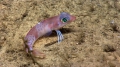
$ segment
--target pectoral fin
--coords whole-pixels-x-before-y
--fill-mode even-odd
[[[60,43],[64,38],[61,32],[59,31],[61,30],[56,30],[56,31],[58,38],[58,43]]]

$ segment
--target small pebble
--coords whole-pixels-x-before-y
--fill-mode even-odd
[[[5,40],[5,37],[3,36],[2,35],[1,40]]]
[[[113,56],[108,56],[107,58],[110,60],[115,60],[115,57]]]
[[[77,46],[79,43],[76,43]]]

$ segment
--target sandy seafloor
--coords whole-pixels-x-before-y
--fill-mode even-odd
[[[30,29],[40,21],[47,18],[58,15],[62,12],[67,12],[71,14],[76,16],[76,20],[70,24],[63,27],[62,31],[64,36],[64,40],[59,44],[58,43],[54,43],[50,45],[44,45],[53,42],[57,40],[57,34],[53,32],[53,36],[48,37],[44,37],[37,40],[34,46],[34,48],[36,48],[42,52],[46,54],[46,58],[42,59],[38,58],[35,58],[37,62],[41,64],[41,66],[46,67],[120,67],[120,0],[43,0],[0,0],[0,67],[40,67],[36,64],[33,64],[32,60],[31,60],[30,56],[28,56],[24,50],[24,44],[21,38],[21,37],[25,37],[25,36]]]

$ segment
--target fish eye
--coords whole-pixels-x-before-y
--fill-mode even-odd
[[[61,20],[63,23],[68,21],[68,19],[66,18],[62,18]]]

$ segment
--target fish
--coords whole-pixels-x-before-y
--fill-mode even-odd
[[[35,57],[45,58],[47,56],[45,54],[41,52],[36,49],[33,48],[33,46],[37,39],[45,35],[49,35],[53,32],[51,31],[56,31],[58,38],[58,43],[60,43],[64,38],[60,30],[60,28],[61,28],[66,25],[74,21],[75,21],[76,17],[72,15],[68,14],[70,13],[65,12],[61,12],[59,15],[51,17],[52,18],[48,18],[42,21],[37,23],[36,25],[32,27],[24,38],[25,50],[28,54],[29,53]]]

